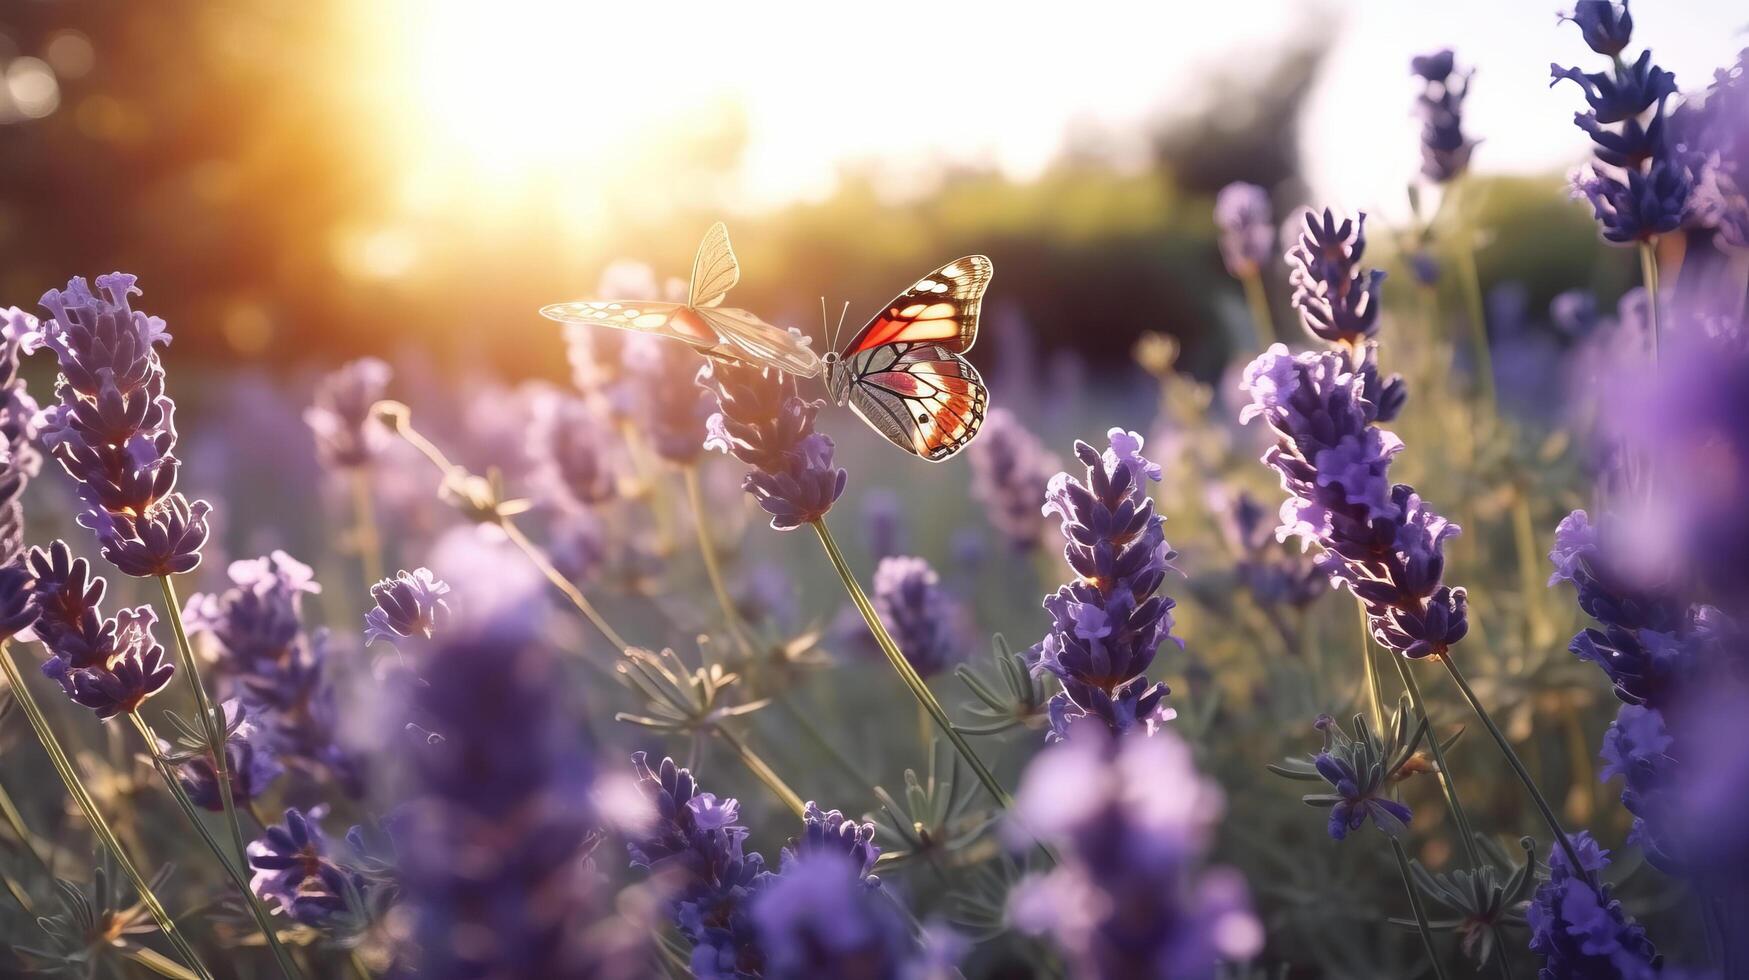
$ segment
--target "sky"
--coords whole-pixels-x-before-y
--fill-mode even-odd
[[[744,212],[827,196],[846,166],[870,170],[897,192],[920,188],[943,163],[995,166],[1020,180],[1038,174],[1062,151],[1067,133],[1092,129],[1116,135],[1116,154],[1140,153],[1145,121],[1193,104],[1252,58],[1265,68],[1281,45],[1326,30],[1335,44],[1309,98],[1303,150],[1313,194],[1331,206],[1395,211],[1418,162],[1409,57],[1445,45],[1476,70],[1466,129],[1483,140],[1474,164],[1482,172],[1559,172],[1582,158],[1585,140],[1569,123],[1581,97],[1572,85],[1548,88],[1550,61],[1598,66],[1573,25],[1557,25],[1554,5],[1536,0],[1349,0],[1226,0],[1219,2],[1081,0],[1041,18],[1016,5],[908,0],[853,5],[781,0],[732,4],[577,3],[561,0],[403,0],[371,8],[370,45],[384,53],[364,84],[412,112],[398,112],[401,145],[423,146],[428,161],[481,187],[508,188],[537,168],[563,174],[583,192],[593,182],[625,190],[675,131],[707,126],[732,103],[745,112],[746,157],[726,194]],[[1689,0],[1635,5],[1636,44],[1648,44],[1685,87],[1700,87],[1748,41],[1749,12],[1736,0]]]

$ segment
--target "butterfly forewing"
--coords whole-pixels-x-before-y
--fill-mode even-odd
[[[892,343],[934,343],[954,353],[965,353],[975,342],[983,295],[993,275],[993,265],[986,256],[972,255],[953,260],[919,280],[890,303],[855,335],[844,351],[845,358]]]
[[[563,323],[579,323],[642,332],[676,339],[707,349],[720,345],[723,339],[715,328],[685,304],[662,302],[581,301],[553,304],[541,308],[540,313],[547,318]]]
[[[762,320],[750,312],[735,308],[699,308],[698,313],[723,338],[728,349],[720,354],[729,358],[776,368],[794,376],[812,378],[820,372],[822,363],[817,353],[810,348],[806,339]]]
[[[701,309],[718,306],[723,302],[729,290],[739,283],[740,272],[737,259],[730,244],[726,227],[721,221],[708,230],[696,254],[689,287],[689,305]]]
[[[847,366],[850,371],[849,404],[864,421],[899,447],[933,462],[952,457],[969,443],[983,423],[989,395],[973,365],[941,343],[890,343],[850,356]]]

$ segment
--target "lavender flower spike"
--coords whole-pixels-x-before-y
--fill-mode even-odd
[[[698,372],[697,383],[715,396],[719,409],[707,421],[705,448],[731,454],[752,468],[742,486],[770,515],[773,529],[788,530],[822,519],[846,488],[847,472],[833,465],[833,442],[814,430],[814,419],[823,401],[805,401],[795,391],[795,382],[776,370],[712,360]]]
[[[71,701],[93,710],[101,721],[137,710],[144,701],[167,686],[176,669],[151,633],[156,614],[146,606],[121,611],[111,618],[104,618],[99,605],[107,588],[105,580],[92,574],[86,558],[74,558],[66,543],[56,540],[48,550],[32,548],[25,573],[34,580],[29,606],[38,612],[31,629],[52,655],[42,668],[45,675],[57,681]]]
[[[1003,408],[994,408],[989,413],[978,439],[967,450],[972,472],[971,493],[980,502],[992,526],[1020,553],[1043,545],[1047,524],[1039,508],[1049,479],[1060,469],[1060,463],[1013,413]]]
[[[1640,925],[1629,918],[1607,886],[1591,886],[1584,872],[1595,875],[1609,866],[1608,855],[1585,830],[1573,835],[1573,845],[1584,866],[1583,871],[1573,868],[1562,848],[1553,848],[1548,856],[1549,878],[1535,892],[1525,912],[1531,929],[1530,948],[1544,958],[1539,976],[1551,980],[1582,980],[1597,977],[1650,980],[1661,973],[1658,953]]]
[[[401,639],[418,636],[428,639],[449,620],[449,607],[443,597],[449,593],[450,587],[427,568],[419,567],[410,572],[404,570],[371,586],[370,593],[376,604],[365,614],[365,641],[367,645],[381,639],[393,645]]]
[[[1467,138],[1462,131],[1462,112],[1473,71],[1457,72],[1452,50],[1446,49],[1412,59],[1411,71],[1424,81],[1424,89],[1417,99],[1417,110],[1422,119],[1422,174],[1434,183],[1450,183],[1466,171],[1476,142]]]
[[[29,480],[38,474],[42,460],[35,448],[37,406],[26,391],[23,380],[18,377],[19,358],[26,337],[38,331],[36,320],[16,308],[0,309],[0,639],[8,638],[29,627],[37,617],[32,576],[23,563],[23,510],[20,499]]]
[[[1075,444],[1075,454],[1086,467],[1085,481],[1061,472],[1050,481],[1043,512],[1061,517],[1065,559],[1078,578],[1043,600],[1052,618],[1050,633],[1034,650],[1034,671],[1055,675],[1064,689],[1050,700],[1051,740],[1069,737],[1071,726],[1085,717],[1113,733],[1152,729],[1173,714],[1162,702],[1168,691],[1164,683],[1149,684],[1146,673],[1162,643],[1171,638],[1173,599],[1157,594],[1174,554],[1163,533],[1164,518],[1156,514],[1143,480],[1160,480],[1160,468],[1141,455],[1143,440],[1134,433],[1115,428],[1108,433],[1109,448],[1103,455],[1082,441]]]
[[[1383,271],[1362,268],[1358,265],[1365,251],[1364,213],[1337,224],[1333,211],[1327,209],[1320,215],[1307,211],[1297,243],[1287,252],[1291,284],[1294,288],[1293,301],[1307,330],[1319,339],[1356,348],[1377,332]]]
[[[164,372],[155,348],[171,339],[162,320],[132,309],[128,298],[138,292],[133,275],[114,273],[97,279],[99,293],[93,294],[83,278],[72,278],[65,289],[47,291],[41,302],[54,316],[23,341],[26,351],[45,346],[55,352],[60,370],[56,404],[42,412],[42,442],[79,486],[79,498],[87,509],[78,521],[97,534],[104,557],[126,574],[143,577],[179,574],[194,569],[208,533],[206,516],[212,507],[204,501],[189,502],[174,490],[178,467],[172,403],[165,393]]]
[[[1216,197],[1214,209],[1214,222],[1220,233],[1219,243],[1224,263],[1230,275],[1240,278],[1259,275],[1273,258],[1276,239],[1276,231],[1268,192],[1260,186],[1244,182],[1234,182],[1223,187]]]
[[[361,358],[347,364],[325,376],[316,387],[313,405],[304,411],[304,420],[314,435],[319,456],[324,465],[334,469],[355,469],[368,465],[389,442],[390,434],[382,422],[372,415],[372,406],[385,397],[392,372],[387,364],[377,358]]]
[[[873,601],[877,611],[907,659],[922,677],[930,677],[941,673],[965,657],[967,626],[965,610],[941,587],[937,573],[924,559],[908,556],[895,556],[880,560],[873,579]]]

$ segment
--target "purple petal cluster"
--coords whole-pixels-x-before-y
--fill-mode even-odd
[[[429,734],[413,740],[408,752],[413,790],[397,838],[402,894],[414,948],[412,971],[422,977],[583,977],[612,973],[602,960],[603,892],[591,858],[601,836],[592,794],[595,769],[588,745],[579,739],[562,694],[566,687],[555,651],[539,638],[539,592],[526,592],[518,602],[505,604],[489,619],[461,622],[440,634],[422,664],[426,682],[411,689],[409,720]],[[640,944],[645,928],[625,922],[620,938]]]
[[[549,391],[534,403],[534,421],[529,434],[529,456],[536,461],[538,477],[549,495],[572,510],[589,510],[616,498],[618,494],[620,463],[617,457],[618,443],[605,419],[584,399]]]
[[[872,599],[878,614],[911,665],[925,678],[939,674],[966,658],[969,627],[966,611],[941,585],[936,571],[922,557],[896,556],[881,559],[873,579]]]
[[[1249,492],[1242,490],[1232,495],[1211,491],[1211,504],[1223,533],[1237,557],[1235,576],[1260,606],[1267,608],[1283,605],[1298,609],[1307,607],[1328,591],[1328,577],[1304,553],[1284,550],[1274,538],[1274,527],[1265,507]]]
[[[1539,980],[1592,980],[1606,977],[1621,980],[1650,980],[1661,975],[1661,959],[1642,927],[1628,916],[1607,885],[1592,885],[1584,871],[1595,881],[1608,866],[1608,854],[1584,830],[1573,835],[1572,842],[1583,866],[1583,873],[1571,867],[1563,848],[1551,848],[1548,858],[1549,877],[1535,892],[1525,912],[1531,931],[1530,949],[1543,957]]]
[[[399,570],[393,578],[387,578],[373,585],[369,591],[375,604],[366,612],[364,637],[367,645],[382,640],[394,645],[404,639],[417,636],[428,640],[448,623],[450,611],[444,596],[450,592],[449,585],[436,577],[429,568],[420,567],[411,571]]]
[[[1216,196],[1213,215],[1223,260],[1229,273],[1236,278],[1258,275],[1273,260],[1276,237],[1276,228],[1268,192],[1260,186],[1240,181],[1227,184]]]
[[[218,667],[221,678],[266,731],[272,748],[283,761],[323,768],[355,793],[359,791],[361,759],[338,742],[340,723],[333,684],[328,675],[327,630],[305,630],[301,604],[303,595],[321,592],[309,567],[277,550],[267,557],[233,562],[228,570],[233,587],[217,594],[197,593],[189,598],[182,613],[191,634],[209,634],[219,647]]]
[[[1364,213],[1337,224],[1334,213],[1327,208],[1320,214],[1310,211],[1305,212],[1297,240],[1287,253],[1293,292],[1292,300],[1306,329],[1318,339],[1357,348],[1377,332],[1383,271],[1363,268],[1359,264],[1365,252]]]
[[[977,439],[967,450],[971,468],[971,492],[998,533],[1019,553],[1043,546],[1048,525],[1039,507],[1049,480],[1061,467],[1060,461],[1006,408],[992,408]]]
[[[1462,111],[1474,71],[1458,72],[1454,55],[1450,48],[1412,58],[1411,70],[1425,85],[1417,98],[1416,110],[1421,119],[1422,175],[1436,183],[1448,183],[1460,177],[1468,168],[1471,154],[1476,142],[1467,138],[1462,131]]]
[[[1026,768],[1006,830],[1011,844],[1030,847],[1035,837],[1054,846],[1062,860],[1052,871],[1024,880],[1010,896],[1009,917],[1019,930],[1049,937],[1064,957],[1070,975],[1091,980],[1146,978],[1185,980],[1216,977],[1223,961],[1241,961],[1259,952],[1264,937],[1241,877],[1231,869],[1203,865],[1224,802],[1218,787],[1197,771],[1190,748],[1168,730],[1149,738],[1080,737],[1047,748]]]
[[[372,407],[386,396],[392,372],[387,364],[377,358],[362,358],[344,365],[322,378],[316,386],[312,405],[304,410],[304,420],[315,439],[318,457],[324,466],[339,470],[350,470],[368,466],[389,442],[390,434],[385,425],[372,415]]]
[[[765,871],[762,855],[743,851],[748,829],[738,824],[739,802],[699,791],[690,771],[665,758],[654,771],[647,765],[645,753],[637,752],[631,757],[640,790],[656,812],[652,822],[629,837],[627,845],[632,865],[663,877],[672,890],[672,912],[681,933],[693,946],[691,969],[701,980],[765,976],[765,954],[751,915],[753,901],[772,876]]]
[[[1389,648],[1414,658],[1444,653],[1467,633],[1467,600],[1464,590],[1443,585],[1444,543],[1460,529],[1431,510],[1408,485],[1390,483],[1388,469],[1402,442],[1375,424],[1380,419],[1376,379],[1368,361],[1358,370],[1345,352],[1333,351],[1292,354],[1277,344],[1246,367],[1244,385],[1253,401],[1241,410],[1241,422],[1262,418],[1278,437],[1262,460],[1277,472],[1289,496],[1282,506],[1278,538],[1299,537],[1303,546],[1318,545],[1323,551],[1317,561],[1334,582],[1348,585],[1365,605],[1373,638]]]
[[[1175,553],[1169,545],[1144,481],[1161,479],[1159,467],[1141,455],[1143,440],[1137,434],[1115,427],[1108,432],[1109,448],[1103,453],[1078,440],[1074,452],[1086,468],[1084,480],[1062,472],[1051,478],[1042,512],[1059,516],[1066,543],[1063,556],[1077,578],[1043,600],[1052,620],[1050,632],[1034,650],[1034,672],[1054,675],[1064,688],[1049,701],[1052,740],[1067,738],[1075,722],[1096,718],[1094,726],[1119,734],[1138,728],[1148,731],[1171,715],[1163,701],[1169,690],[1163,682],[1148,683],[1147,672],[1159,649],[1171,637],[1173,599],[1158,593]]]
[[[1574,196],[1590,202],[1604,240],[1623,245],[1646,241],[1679,228],[1687,216],[1693,184],[1690,168],[1669,139],[1665,102],[1677,91],[1674,75],[1653,63],[1649,48],[1630,63],[1619,54],[1631,36],[1632,22],[1624,4],[1619,9],[1596,0],[1582,4],[1573,16],[1589,46],[1613,60],[1606,72],[1588,73],[1579,68],[1551,64],[1551,86],[1567,79],[1580,88],[1590,111],[1575,114],[1574,123],[1592,139],[1594,161],[1573,178]]]
[[[232,800],[237,807],[243,807],[258,798],[284,771],[273,750],[269,733],[248,718],[247,709],[239,699],[232,698],[223,702],[227,771],[230,778]],[[224,810],[220,786],[210,750],[202,750],[180,761],[175,768],[178,781],[196,805],[213,812]]]
[[[1670,117],[1677,132],[1674,138],[1696,173],[1690,204],[1693,220],[1716,231],[1722,244],[1738,249],[1749,248],[1749,49],[1742,50],[1734,64],[1718,71],[1703,100],[1690,100]]]
[[[628,351],[628,365],[638,384],[637,418],[639,431],[647,437],[651,447],[660,458],[677,465],[689,465],[697,462],[703,451],[703,434],[712,409],[711,398],[694,383],[704,359],[689,345],[661,339],[634,337],[632,343],[644,342]]]
[[[1412,816],[1411,808],[1388,796],[1388,783],[1392,775],[1387,769],[1388,761],[1379,758],[1365,739],[1349,739],[1329,716],[1322,716],[1315,725],[1324,735],[1324,748],[1312,759],[1316,770],[1335,792],[1326,798],[1317,798],[1318,804],[1328,803],[1331,809],[1327,830],[1332,839],[1339,840],[1370,822],[1382,832],[1394,837],[1404,833]]]
[[[770,516],[773,529],[790,530],[823,518],[842,493],[848,480],[846,471],[833,465],[833,441],[813,428],[815,417],[823,401],[806,401],[797,394],[795,382],[777,370],[710,359],[698,373],[697,383],[716,398],[718,410],[708,418],[704,449],[728,453],[751,467],[742,486]]]
[[[104,557],[127,575],[145,577],[186,573],[197,566],[208,531],[206,518],[212,507],[205,501],[188,502],[175,488],[178,466],[172,402],[165,392],[165,373],[155,348],[171,339],[162,319],[131,309],[130,297],[139,293],[133,275],[114,273],[97,278],[98,293],[93,293],[83,278],[72,278],[65,289],[48,291],[40,302],[53,316],[25,341],[26,351],[43,345],[55,353],[60,371],[56,392],[58,403],[43,410],[41,438],[45,448],[79,484],[79,497],[85,508],[79,522],[97,534]]]
[[[29,480],[39,473],[41,458],[35,448],[37,406],[18,375],[19,359],[26,338],[38,331],[35,319],[15,308],[0,309],[0,638],[7,638],[29,627],[37,615],[31,577],[23,562],[24,515],[20,499]]]
[[[875,825],[871,822],[859,822],[849,819],[838,809],[823,811],[811,800],[804,806],[803,831],[799,836],[791,838],[781,852],[781,867],[786,875],[796,862],[810,860],[821,855],[831,855],[849,860],[854,872],[846,877],[859,880],[870,887],[878,887],[880,880],[873,872],[882,849],[874,843]]]
[[[246,849],[252,874],[250,887],[264,900],[273,903],[278,912],[301,924],[317,928],[329,926],[350,910],[354,901],[361,898],[369,883],[357,869],[338,861],[335,847],[318,826],[322,808],[307,813],[294,808],[285,810],[283,823],[266,827],[263,836],[250,843]]]
[[[169,684],[176,668],[151,633],[157,617],[149,605],[120,610],[114,617],[105,618],[99,606],[106,590],[106,580],[92,574],[88,560],[74,557],[65,542],[57,540],[48,549],[32,548],[27,563],[37,617],[30,629],[51,655],[42,667],[45,675],[57,681],[71,700],[94,711],[100,720],[131,712]]]
[[[770,980],[809,980],[828,977],[904,978],[912,976],[918,956],[906,925],[892,902],[872,889],[859,885],[856,859],[834,851],[820,851],[786,864],[783,874],[772,876],[751,900],[751,914],[757,940],[765,956],[762,976]]]

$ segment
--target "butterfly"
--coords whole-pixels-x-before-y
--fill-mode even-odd
[[[962,355],[971,348],[976,338],[983,295],[993,275],[993,263],[982,254],[957,258],[920,279],[884,307],[840,349],[835,348],[823,356],[826,388],[837,405],[848,405],[867,424],[902,449],[931,461],[946,460],[968,445],[983,425],[989,394],[977,371]]]
[[[684,341],[708,356],[769,366],[803,378],[820,374],[822,362],[803,337],[765,322],[749,311],[722,306],[728,292],[740,281],[740,269],[724,224],[719,221],[708,230],[695,256],[686,303],[631,301],[586,301],[551,304],[539,310],[544,317],[563,323],[579,323],[639,332]]]

